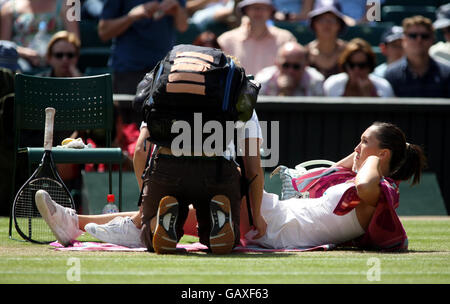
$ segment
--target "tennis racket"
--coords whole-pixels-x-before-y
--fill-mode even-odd
[[[60,205],[74,209],[74,202],[70,193],[57,172],[52,155],[53,133],[55,110],[54,108],[45,108],[44,153],[42,159],[38,167],[32,175],[19,190],[13,202],[13,216],[15,228],[20,236],[26,240],[37,243],[49,243],[55,240],[53,233],[40,214],[35,204],[35,193],[41,189],[47,191],[53,200]]]

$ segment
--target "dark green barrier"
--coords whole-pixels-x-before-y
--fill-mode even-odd
[[[450,208],[450,136],[450,99],[396,98],[336,98],[314,97],[274,97],[262,96],[258,99],[257,110],[259,121],[279,121],[279,163],[291,167],[309,159],[327,159],[336,161],[352,152],[364,130],[374,121],[384,121],[391,122],[399,126],[407,136],[407,141],[422,146],[428,158],[428,167],[427,172],[435,173],[448,212]],[[271,141],[270,136],[264,139],[270,149]]]

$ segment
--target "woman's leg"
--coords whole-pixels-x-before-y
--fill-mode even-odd
[[[140,218],[138,222],[134,222],[133,218],[136,218],[140,214],[139,210],[134,212],[128,212],[112,213],[108,214],[92,215],[78,215],[78,217],[79,229],[84,230],[84,227],[89,223],[94,223],[100,225],[105,224],[109,222],[115,218],[119,216],[124,217],[128,216],[132,218],[133,221],[136,225],[136,223],[140,223]]]

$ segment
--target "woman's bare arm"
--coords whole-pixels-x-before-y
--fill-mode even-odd
[[[351,169],[353,168],[354,156],[356,152],[354,152],[339,161],[334,165],[332,166],[335,167],[342,167],[346,168]]]
[[[366,160],[357,174],[355,179],[355,183],[358,195],[362,202],[376,207],[377,202],[378,202],[381,191],[379,183],[382,176],[380,169],[380,158],[374,155],[370,155]]]
[[[146,140],[149,136],[149,132],[147,127],[142,127],[136,144],[135,149],[133,161],[134,170],[139,187],[139,189],[142,189],[142,183],[143,185],[142,176],[143,172],[146,166],[147,157],[149,152],[150,146],[150,142]]]
[[[122,34],[136,21],[145,18],[151,18],[158,8],[160,4],[156,1],[151,1],[141,4],[135,7],[127,14],[118,18],[112,19],[102,19],[99,21],[98,30],[99,37],[104,41],[107,41],[118,36]]]

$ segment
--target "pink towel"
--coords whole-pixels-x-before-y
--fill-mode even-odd
[[[130,248],[122,246],[109,243],[93,242],[85,242],[75,241],[72,245],[67,247],[63,247],[60,243],[56,242],[49,243],[51,246],[55,247],[55,250],[60,251],[102,251],[125,252],[144,252],[148,250],[145,248]],[[332,245],[323,245],[319,246],[310,248],[286,249],[270,249],[264,248],[257,246],[238,246],[233,249],[233,252],[292,252],[315,251],[326,251],[331,250],[335,247]],[[177,250],[181,252],[191,252],[206,251],[207,247],[201,243],[195,242],[197,243],[185,244],[177,244]]]

